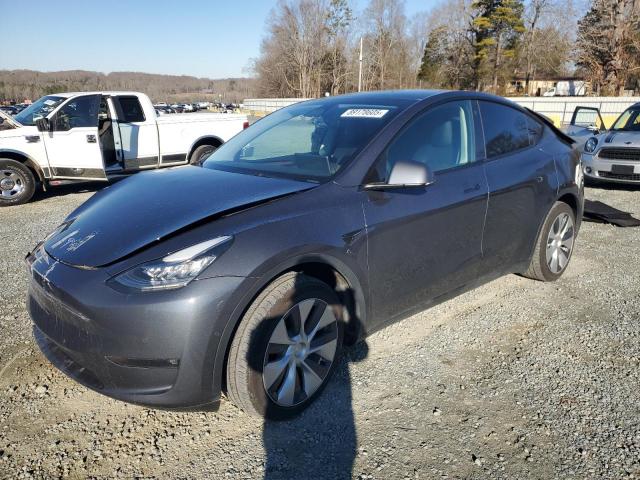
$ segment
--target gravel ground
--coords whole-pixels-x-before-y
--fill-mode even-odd
[[[49,365],[34,344],[24,302],[27,285],[22,258],[29,249],[93,192],[70,187],[56,191],[59,195],[41,195],[35,203],[0,210],[0,302],[0,478],[133,478],[350,478],[369,479],[461,478],[612,478],[640,478],[640,271],[640,230],[584,223],[570,268],[558,283],[543,284],[515,276],[508,276],[383,330],[348,352],[324,395],[303,416],[289,423],[266,424],[249,417],[224,400],[218,413],[178,413],[149,410],[111,400],[77,385]],[[588,188],[587,198],[600,200],[640,216],[640,189]]]

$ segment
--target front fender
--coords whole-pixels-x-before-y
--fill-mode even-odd
[[[365,321],[367,312],[366,305],[366,288],[352,269],[341,260],[328,254],[308,251],[310,252],[299,252],[294,255],[284,252],[282,256],[287,258],[279,262],[268,261],[255,270],[255,276],[246,277],[236,290],[229,305],[236,305],[231,313],[220,338],[211,340],[212,345],[217,342],[214,365],[213,384],[214,394],[218,394],[223,389],[227,357],[232,338],[245,312],[260,292],[276,278],[288,271],[300,269],[309,264],[321,264],[329,266],[344,277],[353,293],[356,319],[349,319],[355,321],[360,329],[357,334],[358,338],[366,336]]]

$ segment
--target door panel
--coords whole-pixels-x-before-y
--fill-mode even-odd
[[[117,124],[121,154],[125,170],[137,170],[147,168],[156,168],[159,163],[159,146],[157,125],[155,118],[147,119],[137,96],[126,95],[128,96],[114,96],[112,99],[117,112]]]
[[[555,198],[557,178],[553,157],[538,147],[542,144],[543,128],[539,123],[523,113],[508,106],[487,102],[479,102],[487,151],[486,172],[489,190],[489,201],[483,241],[484,270],[502,273],[517,271],[529,261],[539,227]]]
[[[555,192],[555,170],[553,157],[534,147],[487,163],[486,170],[489,187],[489,203],[483,244],[487,269],[502,272],[514,271],[519,265],[528,261],[539,226],[554,200],[550,192]]]
[[[477,160],[474,110],[470,101],[453,101],[430,108],[411,121],[390,144],[374,167],[372,177],[386,180],[397,160],[422,163],[433,173],[434,183],[426,187],[368,192],[364,206],[368,236],[370,287],[373,328],[430,303],[475,280],[482,255],[482,237],[488,191],[483,163]]]
[[[435,183],[422,190],[371,192],[365,206],[368,235],[371,295],[374,313],[373,324],[385,323],[394,317],[426,304],[474,280],[478,273],[478,268],[482,255],[482,234],[487,205],[487,187],[482,162],[437,176]]]
[[[98,112],[100,95],[89,95],[76,97],[63,104],[60,108],[50,119],[54,131],[42,133],[49,163],[53,177],[93,179],[104,179],[105,177],[102,155],[98,139]]]

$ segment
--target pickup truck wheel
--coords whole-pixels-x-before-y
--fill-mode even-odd
[[[208,156],[215,151],[218,147],[211,145],[201,145],[195,149],[190,159],[190,164],[195,165],[201,165],[202,163]]]
[[[28,202],[32,197],[35,191],[36,181],[33,174],[29,168],[17,161],[9,159],[0,159],[0,207],[23,204]]]

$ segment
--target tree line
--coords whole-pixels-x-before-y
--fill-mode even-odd
[[[439,88],[472,89],[504,94],[510,82],[517,78],[522,79],[525,92],[529,91],[529,83],[536,79],[575,76],[590,81],[594,92],[604,95],[618,95],[628,88],[640,90],[640,0],[594,0],[589,4],[576,4],[571,0],[446,0],[430,11],[407,16],[403,0],[369,0],[362,11],[356,12],[348,0],[280,0],[268,19],[259,57],[252,61],[259,95],[270,97],[312,97],[356,91],[359,85],[362,90],[416,88]],[[361,44],[364,58],[360,62]]]
[[[212,79],[183,76],[153,74],[134,72],[114,72],[107,74],[98,72],[77,70],[72,71],[46,72],[27,70],[0,70],[0,101],[21,102],[26,99],[34,100],[44,95],[63,92],[82,91],[138,91],[146,93],[155,102],[168,101],[166,102],[222,101],[230,103],[239,103],[245,98],[255,96],[255,80],[248,78]]]

